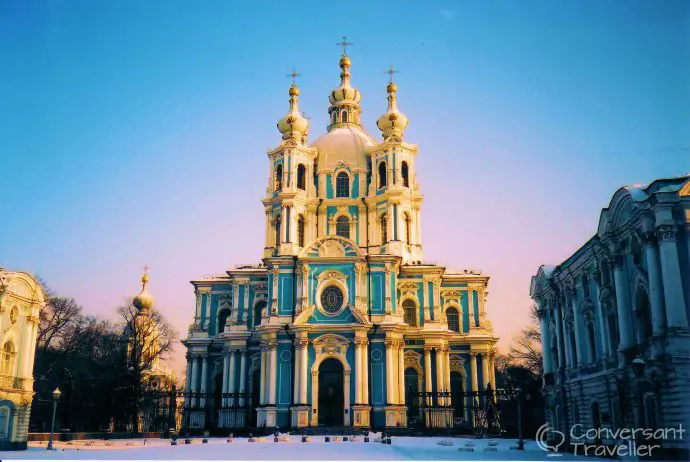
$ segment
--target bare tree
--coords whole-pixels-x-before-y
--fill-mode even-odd
[[[172,352],[177,339],[177,333],[168,320],[155,308],[143,311],[139,311],[132,305],[131,300],[127,300],[126,304],[116,309],[120,318],[124,336],[127,343],[127,366],[136,387],[141,387],[145,376],[159,361],[167,359]]]
[[[513,363],[523,366],[529,370],[537,376],[543,375],[543,360],[541,348],[541,334],[539,324],[539,317],[536,306],[533,306],[530,316],[530,323],[524,328],[520,334],[513,338],[514,343],[511,347],[509,355]]]
[[[45,352],[50,348],[63,348],[70,338],[74,339],[75,332],[81,329],[84,323],[84,318],[82,315],[82,308],[72,297],[51,296],[48,300],[46,305],[40,314],[39,319],[37,342],[37,348],[41,351]]]

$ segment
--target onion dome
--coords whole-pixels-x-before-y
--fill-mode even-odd
[[[147,286],[149,279],[146,269],[141,279],[142,285],[142,289],[140,293],[134,298],[132,303],[135,308],[139,311],[148,311],[154,304],[154,299],[148,291]]]
[[[339,65],[342,70],[340,75],[341,81],[340,86],[332,91],[329,100],[332,106],[342,103],[358,104],[361,99],[361,95],[359,91],[350,85],[350,74],[349,69],[351,65],[351,60],[345,53],[340,60]]]
[[[340,86],[332,91],[329,97],[330,106],[329,111],[331,123],[329,125],[328,130],[349,125],[355,125],[359,126],[361,109],[359,105],[361,98],[360,91],[350,85],[350,74],[349,69],[351,65],[351,61],[347,54],[343,54],[339,62],[341,70],[340,76],[341,80]]]
[[[290,101],[290,111],[278,122],[277,126],[282,135],[283,140],[293,139],[300,144],[304,142],[308,132],[309,124],[308,120],[300,113],[298,103],[299,89],[294,82],[289,89]]]
[[[391,80],[387,86],[388,100],[388,108],[386,112],[378,118],[377,123],[378,128],[382,131],[383,136],[386,140],[393,136],[398,139],[402,139],[403,131],[408,125],[408,119],[403,113],[398,110],[397,105],[397,95],[396,97],[397,88],[396,84]]]

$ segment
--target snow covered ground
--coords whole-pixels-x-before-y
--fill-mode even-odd
[[[335,460],[548,460],[554,461],[586,459],[567,454],[555,457],[549,456],[532,441],[527,441],[525,451],[517,451],[509,449],[516,444],[516,440],[501,440],[437,437],[393,437],[391,446],[373,442],[365,444],[362,440],[355,442],[336,442],[324,443],[324,436],[315,436],[310,443],[301,443],[301,436],[290,436],[288,441],[273,443],[273,437],[267,437],[262,441],[250,443],[246,438],[238,438],[229,443],[223,438],[210,438],[208,444],[202,444],[201,438],[195,438],[190,445],[171,446],[169,440],[145,440],[77,441],[70,443],[55,442],[55,451],[45,451],[46,443],[31,443],[26,451],[0,452],[0,460],[33,459],[37,460],[94,459],[123,460]],[[490,447],[497,451],[485,451]],[[597,460],[591,457],[586,460]]]

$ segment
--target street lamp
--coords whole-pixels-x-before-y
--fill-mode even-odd
[[[633,370],[633,372],[637,378],[641,378],[644,373],[644,371],[646,367],[646,362],[639,356],[637,356],[631,363]]]
[[[518,443],[517,450],[524,450],[524,444],[522,422],[522,397],[523,389],[517,386],[516,391],[517,398],[518,418],[518,433],[519,439]]]
[[[57,403],[61,395],[61,391],[57,388],[52,392],[53,404],[53,411],[52,415],[51,430],[47,450],[53,450],[53,437],[57,404]]]

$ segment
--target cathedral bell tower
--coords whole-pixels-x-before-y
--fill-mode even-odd
[[[316,196],[316,192],[313,179],[316,154],[316,150],[307,146],[309,122],[299,110],[299,99],[300,91],[296,83],[297,73],[293,72],[290,76],[293,80],[289,90],[289,112],[278,121],[277,127],[282,136],[280,145],[267,153],[269,160],[269,171],[268,186],[263,201],[266,216],[264,257],[297,255],[306,242],[308,198]]]

